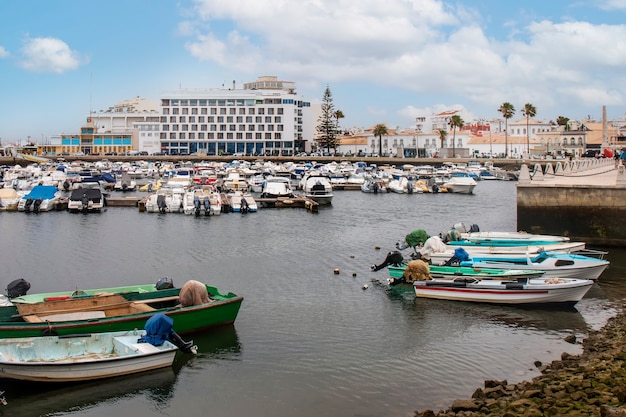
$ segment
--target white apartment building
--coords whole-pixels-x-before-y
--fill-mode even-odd
[[[243,89],[237,89],[234,81],[232,88],[210,89],[181,89],[161,94],[160,144],[162,153],[174,155],[196,154],[219,155],[292,155],[305,149],[306,142],[312,140],[314,130],[310,102],[296,95],[295,84],[291,82],[278,80],[276,76],[264,76],[258,78],[256,82],[244,83]]]

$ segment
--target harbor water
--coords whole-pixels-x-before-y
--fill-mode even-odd
[[[44,213],[0,213],[4,287],[13,279],[24,278],[32,284],[30,293],[105,287],[158,281],[162,277],[170,277],[178,287],[189,279],[199,280],[245,297],[235,324],[192,337],[199,348],[197,356],[178,355],[174,368],[111,380],[69,385],[21,384],[0,380],[8,404],[0,407],[0,416],[23,417],[76,415],[94,417],[117,415],[151,416],[249,416],[348,417],[411,416],[417,410],[447,408],[454,399],[468,397],[489,378],[514,383],[539,375],[534,361],[546,363],[560,358],[562,352],[579,353],[582,345],[564,342],[565,337],[574,333],[579,341],[592,329],[599,329],[626,299],[624,286],[625,250],[611,249],[608,258],[613,263],[576,308],[552,310],[416,299],[412,291],[386,287],[387,271],[371,272],[370,266],[381,261],[409,231],[421,228],[434,235],[461,221],[478,224],[482,230],[514,231],[516,227],[516,185],[512,181],[481,181],[472,195],[446,194],[368,194],[357,191],[336,191],[332,205],[314,214],[303,209],[261,209],[255,213],[200,217],[172,214],[141,213],[135,208],[112,207],[100,214]]]

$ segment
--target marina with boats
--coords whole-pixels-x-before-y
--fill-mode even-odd
[[[412,358],[400,345],[420,343],[413,336],[435,343],[438,336],[421,325],[442,328],[457,320],[464,320],[464,328],[475,326],[493,326],[493,334],[499,334],[498,344],[507,343],[509,336],[500,334],[503,324],[501,315],[532,314],[533,322],[564,313],[545,313],[542,309],[510,310],[501,298],[496,298],[496,307],[489,301],[459,302],[451,298],[435,299],[421,296],[413,285],[410,296],[398,286],[388,286],[387,276],[369,272],[371,262],[381,261],[380,251],[363,249],[377,244],[390,248],[409,231],[422,227],[435,235],[464,217],[489,228],[478,235],[466,236],[464,247],[476,262],[479,254],[473,248],[482,238],[503,241],[521,238],[506,231],[515,230],[515,222],[505,215],[500,222],[494,213],[503,213],[515,206],[510,192],[516,188],[517,182],[478,180],[472,194],[449,193],[382,193],[384,197],[376,196],[346,182],[333,189],[332,204],[318,206],[318,215],[301,217],[297,210],[264,210],[266,202],[249,184],[247,191],[241,182],[234,191],[253,194],[261,213],[248,216],[234,216],[222,211],[218,221],[210,221],[216,216],[203,214],[204,206],[200,206],[201,215],[195,216],[195,201],[200,201],[200,193],[189,193],[204,188],[226,195],[232,191],[218,190],[220,176],[213,182],[211,176],[205,172],[205,184],[197,183],[188,189],[186,210],[173,211],[183,215],[194,206],[190,216],[159,216],[155,223],[153,215],[120,208],[82,216],[67,216],[61,212],[43,213],[39,216],[4,213],[3,230],[10,232],[9,218],[19,218],[10,222],[14,225],[37,223],[41,231],[37,233],[39,244],[49,239],[45,224],[58,223],[56,240],[76,239],[70,251],[48,250],[55,259],[41,259],[55,271],[65,270],[58,260],[72,258],[75,264],[63,279],[70,280],[65,285],[38,278],[33,280],[35,293],[48,294],[45,298],[69,296],[79,282],[79,288],[97,288],[110,277],[124,271],[108,288],[110,293],[134,276],[133,282],[145,282],[160,275],[178,275],[182,269],[186,276],[205,276],[219,288],[228,288],[254,302],[250,305],[243,304],[236,326],[236,341],[211,357],[217,366],[202,361],[194,366],[212,370],[204,375],[191,376],[189,383],[204,384],[218,375],[225,389],[237,391],[236,381],[241,384],[241,371],[253,383],[259,381],[253,375],[263,369],[264,378],[274,379],[268,372],[276,367],[276,359],[272,356],[265,359],[263,345],[280,343],[279,354],[293,364],[302,359],[302,345],[306,353],[318,357],[314,352],[321,351],[333,361],[332,369],[358,366],[339,351],[361,358],[370,355],[388,358],[376,370],[373,386],[379,386],[381,376],[385,385],[405,384],[409,381],[422,380],[425,371],[437,378],[436,371],[423,366],[423,360],[428,360],[429,353],[421,351],[419,365],[411,365]],[[431,280],[438,284],[440,292],[461,288],[475,289],[481,284],[486,287],[476,289],[481,293],[491,292],[502,297],[502,287],[511,292],[532,292],[557,289],[559,284],[546,284],[547,277],[526,267],[496,268],[513,275],[521,273],[510,271],[524,270],[525,277],[506,278],[487,272],[479,276],[474,266],[454,266],[448,270],[458,272],[454,278],[443,276],[444,268],[437,269],[436,251],[431,256]],[[614,261],[611,249],[602,256],[612,261],[596,280],[580,278],[581,281],[591,281],[584,296],[574,304],[570,298],[561,301],[574,305],[574,311],[565,309],[568,319],[557,326],[561,333],[569,333],[576,322],[588,320],[586,312],[607,306],[597,291],[615,283],[615,274],[610,274]],[[580,242],[552,234],[550,239],[532,242],[526,241],[521,246],[524,257],[540,263],[539,253],[550,245],[569,245]],[[148,196],[148,191],[123,192],[110,189],[112,183],[103,183],[103,190],[111,201]],[[302,384],[332,383],[323,375],[303,377],[296,369],[298,380],[282,381],[280,385],[298,387]],[[177,176],[175,167],[168,174],[151,177],[137,177],[138,188],[152,182],[154,188],[168,183],[170,177]],[[16,258],[20,269],[10,266],[7,274],[33,276],[33,269],[20,260],[17,254],[5,250],[7,256]],[[381,370],[394,366],[390,351],[410,375],[390,378]],[[289,206],[288,201],[297,201],[300,191],[294,179],[290,179],[294,196],[275,197],[276,205],[280,201]],[[476,327],[463,338],[495,340]],[[506,357],[510,367],[510,356],[492,346],[489,360],[498,364],[499,356]],[[237,378],[231,379],[219,371],[225,367],[220,357],[229,360],[228,369],[237,370]],[[365,389],[369,376],[359,372],[357,377],[366,381],[348,381],[356,389]],[[349,328],[341,324],[341,335],[335,334],[333,320],[337,320],[337,312],[341,317],[341,321],[350,323]],[[363,351],[350,341],[363,343],[363,332],[369,333],[373,343],[367,343]],[[37,242],[17,240],[16,245],[24,252],[34,251],[29,246]],[[522,323],[520,330],[530,339],[537,337],[533,328]],[[316,343],[329,338],[339,343],[338,350]],[[509,245],[499,250],[510,258],[520,257]],[[393,389],[394,393],[384,393],[397,399],[396,407],[403,402],[401,390]],[[449,387],[446,398],[463,396],[465,392]],[[522,368],[533,360],[521,354],[515,360]],[[443,253],[452,257],[457,246],[448,242]],[[99,230],[118,230],[93,241]],[[453,340],[448,340],[439,345],[454,352]],[[295,279],[288,265],[297,265],[300,272]],[[320,310],[319,306],[329,306],[333,311],[332,317]],[[411,250],[425,253],[425,240],[421,247],[413,246]],[[445,213],[444,207],[453,213],[425,216],[424,212]],[[329,242],[327,250],[319,250],[319,242]],[[72,290],[57,295],[59,285]],[[190,371],[184,366],[176,371],[188,376]],[[424,407],[409,400],[409,409]],[[106,257],[96,256],[95,245],[97,241],[98,252],[107,253]],[[57,299],[45,303],[63,303],[68,299]],[[378,332],[394,328],[394,332],[383,335]],[[297,245],[307,249],[302,251],[290,250]],[[576,250],[571,248],[563,254],[575,255]],[[336,267],[342,271],[338,276],[331,273]],[[536,280],[551,287],[541,289]],[[380,343],[398,338],[400,343]],[[425,284],[426,291],[432,291],[435,286]],[[351,409],[360,407],[354,402],[349,401]],[[118,245],[122,236],[126,236],[124,245]],[[347,254],[355,254],[356,260],[351,261]],[[369,290],[363,291],[363,283],[369,284]],[[274,315],[279,304],[282,314]],[[386,313],[390,308],[394,317],[388,317]],[[322,324],[315,318],[317,314],[326,324]],[[48,313],[28,315],[47,317]],[[331,371],[322,365],[324,375]],[[544,251],[547,259],[553,251]],[[234,330],[225,330],[231,338]],[[376,175],[383,176],[382,170],[376,170]],[[356,263],[363,263],[364,268],[360,270]],[[458,370],[453,362],[446,365]],[[354,174],[350,182],[358,183]],[[553,298],[548,304],[561,302]],[[547,333],[555,332],[551,324]],[[463,383],[473,380],[464,376]],[[485,201],[492,201],[491,206],[485,206]],[[199,350],[207,349],[199,342]],[[468,277],[457,274],[467,271]],[[491,311],[483,320],[484,311]],[[375,169],[365,166],[365,172]],[[325,278],[324,270],[331,271]],[[420,373],[420,377],[413,375],[414,371]],[[277,258],[289,262],[276,262]],[[19,310],[10,315],[20,315]],[[70,307],[58,310],[74,310]],[[65,311],[54,314],[70,314]],[[576,315],[573,322],[570,313]],[[295,335],[285,338],[285,334]]]

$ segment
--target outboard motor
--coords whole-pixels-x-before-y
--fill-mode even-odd
[[[398,251],[393,251],[388,253],[385,259],[382,264],[376,265],[372,265],[371,268],[372,271],[378,271],[388,266],[389,265],[398,266],[402,264],[404,260],[402,254]]]
[[[205,196],[203,200],[203,203],[205,211],[205,215],[207,215],[207,217],[210,213],[210,198],[207,196]]]
[[[35,213],[39,213],[41,204],[43,203],[43,199],[40,197],[36,199],[35,200],[33,204],[33,212]]]
[[[71,185],[69,181],[67,180],[65,180],[62,185],[64,190],[67,191],[70,189]]]
[[[199,216],[200,215],[201,203],[199,197],[195,196],[193,201],[195,212],[195,216]]]
[[[157,206],[159,210],[161,213],[165,213],[167,209],[167,205],[165,200],[165,196],[163,195],[158,195],[157,198]]]
[[[444,263],[444,266],[457,266],[461,264],[461,262],[467,261],[471,258],[467,252],[464,248],[460,247],[455,249],[454,255]]]
[[[249,208],[249,207],[248,203],[245,198],[242,198],[241,203],[241,213],[247,213]]]
[[[407,186],[407,193],[409,194],[413,194],[413,185],[412,181],[408,181]]]
[[[380,189],[378,182],[374,182],[373,185],[373,191],[376,195],[379,191],[379,187]]]
[[[84,192],[81,200],[82,204],[82,212],[85,213],[89,210],[89,199],[86,192]]]
[[[31,206],[32,206],[34,201],[33,198],[30,197],[26,199],[24,207],[24,211],[26,212],[30,212],[31,210]]]
[[[173,280],[171,278],[167,277],[161,277],[157,282],[155,286],[157,290],[169,289],[174,288]]]
[[[193,345],[193,341],[184,341],[173,329],[173,319],[165,314],[158,313],[148,319],[144,327],[146,334],[139,339],[139,342],[149,343],[155,346],[161,346],[167,339],[176,346],[185,353],[197,354],[197,346]]]
[[[438,193],[439,191],[439,186],[435,183],[434,182],[432,186],[431,189],[432,187],[432,192],[434,193]]]
[[[121,186],[123,191],[126,191],[128,188],[128,184],[126,182],[122,182],[122,185]]]
[[[9,283],[6,289],[8,298],[10,299],[21,296],[26,295],[31,286],[29,282],[25,280],[20,278]]]

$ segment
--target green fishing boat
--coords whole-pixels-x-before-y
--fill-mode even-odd
[[[24,295],[12,298],[0,308],[0,338],[30,337],[45,335],[65,335],[81,333],[95,333],[143,329],[146,321],[157,312],[174,318],[174,330],[181,335],[204,331],[213,327],[230,324],[235,321],[242,302],[244,298],[230,292],[224,294],[214,287],[192,281],[200,285],[200,294],[195,294],[191,299],[184,288],[173,288],[157,289],[156,285],[137,285],[90,290]]]

